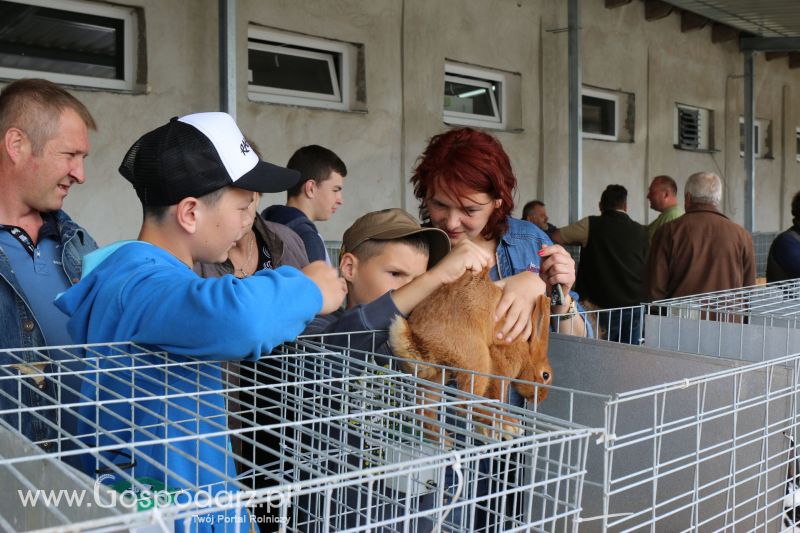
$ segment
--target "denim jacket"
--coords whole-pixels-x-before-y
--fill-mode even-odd
[[[532,265],[538,268],[540,264],[540,258],[538,252],[543,244],[548,246],[553,244],[550,238],[537,226],[530,222],[508,217],[509,228],[501,238],[496,250],[496,256],[497,268],[490,271],[490,277],[494,280],[506,278],[525,271]],[[508,401],[513,405],[521,406],[525,400],[512,386]],[[593,332],[583,309],[580,304],[576,304],[576,308],[584,317],[587,337],[593,337]],[[574,291],[570,291],[571,297],[577,302],[580,296]]]
[[[36,347],[46,345],[46,340],[38,322],[32,311],[12,268],[5,252],[0,245],[0,349],[7,349]],[[80,279],[83,256],[97,248],[96,244],[87,231],[79,226],[62,210],[55,213],[57,226],[62,246],[62,264],[68,280],[72,285]],[[55,435],[54,430],[39,418],[33,417],[29,422],[23,418],[21,428],[25,435],[35,441],[50,439]],[[42,394],[56,394],[51,382],[42,381],[38,386],[42,393],[36,395],[31,389],[22,387],[22,404],[31,407],[45,405],[46,399]],[[1,386],[4,392],[13,398],[17,396],[19,389],[9,380],[4,380]],[[0,399],[0,409],[11,409],[17,407],[3,395]],[[0,352],[0,365],[19,362]],[[35,352],[21,352],[26,361],[34,362],[37,358]],[[50,414],[55,415],[52,411],[42,411],[50,418]],[[12,419],[8,421],[14,425],[20,422]]]
[[[544,244],[548,246],[553,244],[552,240],[537,226],[530,222],[508,217],[509,228],[502,237],[496,249],[496,256],[497,268],[490,271],[490,278],[496,281],[526,271],[531,264],[539,269],[540,259],[538,252]],[[584,308],[578,303],[579,295],[573,290],[569,293],[576,302],[576,309],[586,318]],[[589,322],[585,321],[587,329],[586,335],[591,338],[593,334]]]
[[[531,264],[539,268],[540,260],[538,252],[543,244],[552,245],[551,239],[537,226],[529,222],[509,217],[508,221],[509,227],[505,234],[501,236],[496,252],[497,270],[493,269],[490,275],[493,280],[503,279],[527,270]]]

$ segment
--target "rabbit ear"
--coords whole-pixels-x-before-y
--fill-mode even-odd
[[[532,346],[547,342],[549,338],[550,306],[549,298],[544,294],[539,296],[536,302],[531,316],[532,326],[532,332],[530,342]]]

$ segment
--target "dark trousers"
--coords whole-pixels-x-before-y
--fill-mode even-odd
[[[639,345],[643,336],[641,317],[642,317],[642,307],[635,307],[631,308],[605,310],[598,312],[598,328],[607,332],[603,339],[608,341]]]

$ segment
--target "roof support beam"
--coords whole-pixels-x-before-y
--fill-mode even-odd
[[[568,146],[569,168],[569,223],[573,223],[581,219],[582,199],[582,88],[581,67],[580,0],[568,0],[568,124],[569,132]]]
[[[672,5],[660,0],[645,0],[645,18],[649,21],[661,19],[671,14],[674,8]]]
[[[605,0],[605,7],[608,8],[615,8],[620,7],[627,4],[631,2],[633,0]]]
[[[765,55],[765,60],[770,61],[790,56],[788,52],[766,52]]]
[[[737,39],[739,36],[739,31],[732,27],[719,23],[714,22],[712,26],[712,43],[718,43],[725,42]]]
[[[691,31],[701,29],[710,23],[709,19],[701,15],[689,11],[683,10],[681,13],[681,31],[685,33]]]
[[[740,41],[740,47],[741,51],[767,52],[795,52],[800,51],[800,37],[752,37],[750,38],[742,38]]]
[[[236,41],[237,36],[236,25],[236,0],[218,0],[219,30],[219,102],[220,110],[230,114],[235,120],[237,108]]]

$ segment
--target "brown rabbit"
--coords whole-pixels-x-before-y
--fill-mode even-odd
[[[488,269],[479,274],[467,272],[458,280],[438,289],[416,307],[407,320],[398,316],[390,327],[390,344],[395,354],[410,360],[437,364],[489,374],[547,384],[552,383],[552,372],[547,355],[549,334],[549,299],[544,295],[539,296],[532,313],[533,330],[530,340],[519,338],[511,343],[496,339],[496,329],[501,324],[494,321],[493,314],[503,291],[491,282],[488,276]],[[485,376],[454,371],[454,376],[459,389],[489,398],[507,401],[508,385]],[[424,379],[438,380],[440,370],[434,367],[408,362],[406,369]],[[549,390],[530,384],[515,384],[516,390],[531,401],[538,387],[537,402],[543,401]],[[512,423],[502,425],[514,433],[519,433]]]

